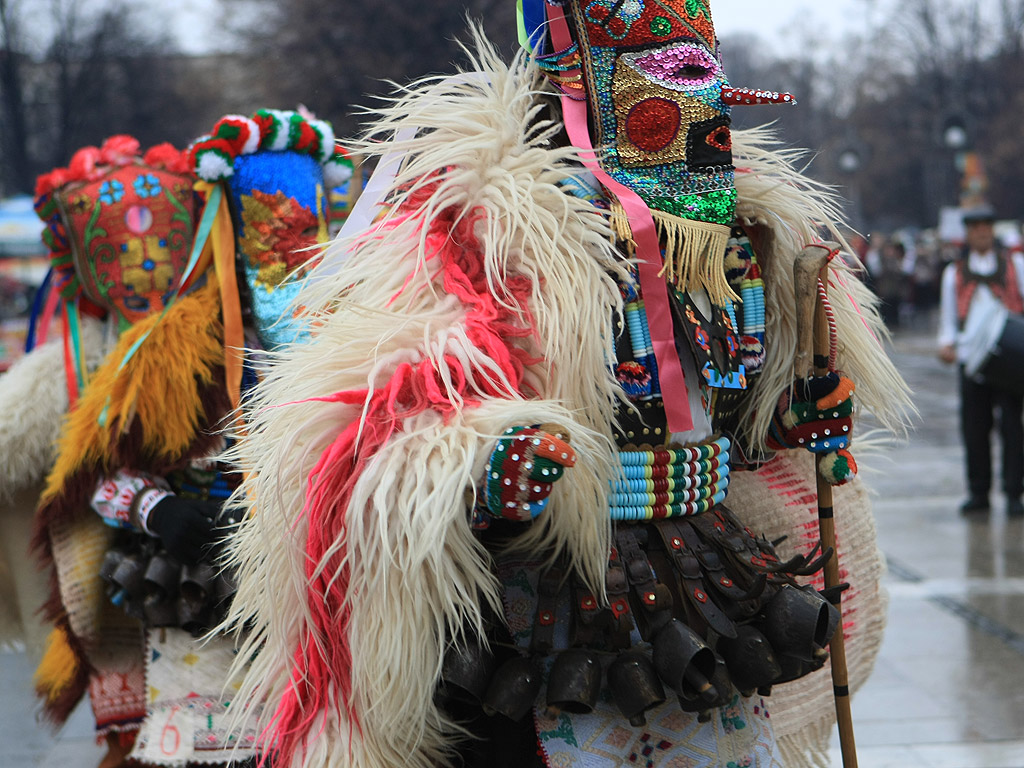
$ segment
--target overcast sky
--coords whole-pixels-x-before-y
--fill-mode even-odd
[[[873,20],[880,20],[880,14],[889,8],[894,0],[775,0],[768,2],[761,0],[712,0],[712,10],[719,36],[741,33],[754,33],[774,41],[779,53],[783,53],[807,37],[798,35],[790,30],[802,25],[802,31],[821,29],[823,39],[839,40],[847,33],[865,30],[869,14]],[[186,50],[206,50],[217,45],[217,35],[209,21],[211,0],[178,0],[173,11],[157,0],[147,0],[153,7],[171,15],[173,27]],[[444,0],[428,0],[439,3]]]
[[[712,9],[717,33],[720,37],[740,33],[753,33],[774,42],[780,53],[786,53],[807,36],[802,32],[817,31],[823,40],[840,40],[847,34],[864,32],[871,24],[881,21],[891,8],[894,0],[774,0],[770,3],[759,0],[712,0]]]
[[[849,34],[863,33],[870,27],[877,27],[889,16],[900,0],[740,0],[711,0],[718,36],[752,33],[772,42],[779,54],[788,54],[809,39],[819,40],[824,44],[840,42]],[[215,49],[223,45],[215,25],[210,18],[211,10],[217,5],[211,0],[177,0],[173,7],[161,0],[133,0],[141,5],[157,9],[171,20],[172,27],[185,50],[194,52]],[[998,0],[982,0],[982,6],[990,10],[998,6]],[[459,0],[425,0],[429,2],[455,2]]]

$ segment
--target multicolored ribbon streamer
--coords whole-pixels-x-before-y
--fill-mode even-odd
[[[82,356],[79,330],[77,297],[73,302],[64,301],[61,305],[63,324],[63,344],[64,366],[69,405],[69,410],[74,408],[80,393],[85,384],[85,367],[82,363]]]
[[[535,52],[542,40],[541,30],[545,20],[544,0],[517,0],[516,7],[518,37],[520,46],[531,53]]]
[[[35,294],[30,316],[24,352],[29,354],[36,345],[37,331],[41,324],[41,319],[45,310],[50,304],[49,298],[51,293],[50,286],[53,279],[54,271],[52,266],[47,272],[42,283]],[[46,325],[48,326],[48,319]]]
[[[216,201],[216,210],[205,249],[212,252],[212,258],[220,289],[225,352],[225,380],[229,397],[233,408],[237,409],[240,403],[241,383],[244,364],[244,330],[235,267],[235,253],[234,232],[227,201],[220,184],[215,185],[204,181],[197,181],[194,188],[208,200],[208,208]]]

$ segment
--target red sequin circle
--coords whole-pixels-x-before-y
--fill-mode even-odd
[[[652,97],[639,102],[629,111],[625,123],[626,133],[631,143],[643,151],[656,152],[663,150],[671,144],[678,135],[681,123],[680,107],[673,101],[658,97]]]
[[[713,148],[723,151],[731,151],[732,147],[731,131],[728,126],[723,126],[716,127],[706,138],[706,143]]]

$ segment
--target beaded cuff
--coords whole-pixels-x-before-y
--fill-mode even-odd
[[[168,496],[173,495],[169,492],[155,487],[143,489],[136,497],[131,508],[132,519],[137,522],[137,526],[150,536],[157,536],[148,526],[148,517],[157,504]]]
[[[90,506],[109,526],[133,530],[144,529],[140,522],[137,512],[139,500],[145,493],[154,491],[162,493],[167,486],[163,479],[140,472],[122,469],[117,471],[113,476],[101,479],[98,483],[90,499]]]

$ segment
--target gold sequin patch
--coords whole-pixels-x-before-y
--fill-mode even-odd
[[[621,163],[625,167],[657,166],[686,159],[688,129],[692,123],[717,117],[721,113],[697,99],[657,85],[620,58],[616,62],[612,83],[612,96],[617,124],[617,148]]]

